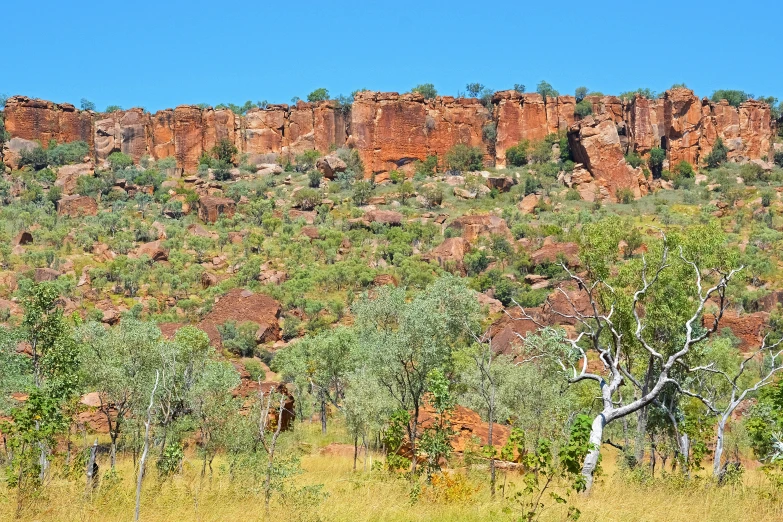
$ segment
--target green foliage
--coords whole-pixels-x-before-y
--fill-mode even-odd
[[[448,150],[445,156],[445,164],[448,169],[461,172],[481,170],[483,167],[483,153],[479,147],[473,147],[463,144],[457,144]]]
[[[265,380],[266,374],[260,362],[254,359],[245,362],[245,369],[248,373],[249,378],[253,381],[256,382]]]
[[[524,93],[526,88],[524,84],[517,84],[519,83],[515,84],[514,83],[513,90],[519,93]]]
[[[434,99],[437,95],[437,91],[433,83],[423,83],[425,84],[420,84],[412,88],[410,92],[421,94],[426,99]]]
[[[358,206],[366,205],[372,195],[374,190],[374,186],[372,182],[368,180],[362,180],[354,183],[351,196],[354,203]]]
[[[545,100],[548,98],[555,97],[559,96],[559,92],[553,88],[551,84],[543,80],[537,84],[537,90],[536,88],[537,93],[541,95]]]
[[[52,139],[47,150],[48,161],[50,165],[59,166],[77,163],[81,163],[84,157],[89,156],[89,145],[83,141],[79,141],[63,144],[56,144]]]
[[[592,103],[588,100],[583,99],[576,104],[575,108],[575,112],[580,118],[584,118],[593,113],[593,108]]]
[[[484,84],[478,83],[468,83],[466,86],[466,91],[470,97],[477,97],[485,88]]]
[[[780,167],[783,167],[783,151],[776,151],[774,155],[774,163]]]
[[[48,156],[45,150],[40,145],[34,146],[36,147],[22,149],[20,153],[19,166],[29,166],[36,170],[40,170],[48,166],[49,162]]]
[[[214,158],[231,165],[233,162],[234,155],[238,153],[238,148],[229,140],[223,137],[210,151]]]
[[[485,141],[492,143],[494,143],[497,137],[497,125],[493,122],[489,122],[483,126],[482,131],[482,136]]]
[[[713,92],[711,96],[711,100],[716,103],[725,100],[733,107],[738,107],[742,103],[753,97],[752,95],[740,90],[731,90],[721,89]]]
[[[318,88],[313,91],[307,95],[307,100],[312,103],[317,102],[325,101],[329,99],[329,91],[324,88]]]
[[[424,161],[417,160],[414,164],[414,171],[417,176],[433,176],[437,172],[438,164],[438,157],[434,155],[428,155]]]
[[[216,327],[221,337],[221,342],[224,348],[235,355],[244,356],[251,356],[255,355],[256,347],[256,334],[259,328],[258,324],[251,321],[240,322],[239,324],[235,321],[229,321]]]
[[[117,105],[108,105],[105,110],[106,111],[103,112],[108,113],[118,112],[123,110],[121,106]]]
[[[662,173],[663,164],[666,159],[666,151],[658,147],[654,147],[656,148],[651,149],[649,158],[648,159],[648,165],[655,179],[660,178]]]
[[[622,100],[628,102],[632,101],[637,95],[643,98],[654,99],[658,97],[658,96],[655,92],[648,88],[640,88],[635,90],[623,92],[619,96]]]
[[[643,158],[637,153],[632,151],[625,155],[625,160],[632,168],[636,168],[640,166],[644,163]]]
[[[582,86],[575,88],[575,100],[577,104],[583,101],[587,95],[589,91],[586,87]]]
[[[528,160],[528,151],[531,143],[527,140],[523,140],[516,145],[509,147],[505,153],[506,161],[510,166],[519,167],[526,165]]]
[[[308,177],[308,183],[311,188],[316,188],[320,187],[321,181],[324,175],[320,171],[316,170],[312,170],[307,173]]]
[[[303,210],[312,210],[321,203],[322,199],[320,192],[311,188],[304,188],[298,191],[297,191],[293,198],[293,204]]]
[[[726,161],[728,156],[728,149],[723,143],[722,139],[719,136],[714,143],[712,151],[705,157],[704,161],[708,168],[713,169],[718,167]]]
[[[124,153],[120,152],[113,152],[108,156],[107,160],[111,169],[116,172],[124,169],[133,165],[133,161],[132,157]]]
[[[80,102],[80,106],[81,110],[88,111],[96,111],[96,107],[94,103],[85,98],[81,98]]]
[[[316,162],[321,155],[319,151],[313,149],[309,149],[296,156],[295,160],[296,162],[296,167],[299,172],[307,172],[315,168]]]

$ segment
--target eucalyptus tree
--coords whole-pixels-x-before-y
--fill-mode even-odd
[[[457,278],[444,275],[408,302],[405,288],[381,287],[373,299],[366,295],[353,306],[358,337],[369,372],[399,409],[411,413],[406,428],[412,454],[416,455],[420,413],[428,387],[428,374],[437,369],[451,371],[453,351],[469,341],[465,331],[465,324],[475,328],[480,310],[474,293],[463,286]],[[411,463],[412,472],[416,470],[416,458]]]
[[[578,333],[549,353],[568,375],[570,382],[593,382],[600,394],[601,409],[592,422],[589,442],[591,446],[582,466],[583,487],[589,491],[593,483],[593,474],[599,459],[604,429],[611,422],[637,412],[655,402],[666,389],[689,395],[693,393],[682,387],[685,375],[691,372],[694,351],[716,331],[727,305],[726,292],[729,284],[741,268],[736,266],[737,253],[726,248],[726,239],[716,226],[695,226],[688,235],[673,234],[649,245],[649,254],[626,263],[614,270],[618,249],[617,232],[601,223],[584,227],[592,248],[582,251],[587,275],[577,275],[562,265],[585,299],[586,306],[580,306],[571,294],[561,289],[560,293],[567,304],[565,310],[553,308],[551,313],[577,323]],[[603,368],[596,372],[588,364],[588,352],[595,353]],[[709,321],[702,322],[708,306],[717,308]],[[623,384],[632,386],[633,396],[621,390]],[[523,316],[532,321],[536,319],[522,311]]]

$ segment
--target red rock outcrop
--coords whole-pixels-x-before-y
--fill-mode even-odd
[[[65,196],[57,202],[58,215],[63,216],[77,217],[89,215],[97,215],[97,204],[96,200],[89,196],[74,195],[70,196]]]
[[[512,90],[496,92],[493,97],[494,111],[494,117],[497,123],[497,136],[495,144],[496,160],[497,165],[505,165],[505,151],[523,140],[538,141],[544,139],[549,132],[549,126],[547,122],[547,108],[541,95],[534,93],[522,93]]]
[[[568,134],[570,147],[575,160],[583,164],[592,174],[597,185],[604,188],[613,199],[619,189],[630,189],[636,198],[641,197],[646,189],[644,178],[640,179],[640,173],[631,168],[625,159],[624,154],[615,122],[606,114],[596,116],[589,116],[571,127]]]
[[[39,140],[44,147],[48,146],[50,140],[54,140],[60,143],[76,141],[84,141],[90,143],[92,131],[91,113],[77,110],[72,104],[57,104],[52,102],[20,96],[15,96],[7,99],[4,113],[6,130],[13,137],[17,137],[29,140]]]
[[[200,219],[205,222],[210,223],[216,222],[221,214],[231,218],[234,214],[236,209],[236,204],[233,199],[220,197],[206,196],[201,196],[198,201],[198,214]]]
[[[262,342],[272,342],[280,339],[280,328],[278,320],[281,312],[280,305],[273,299],[263,294],[257,294],[247,290],[239,289],[234,289],[223,296],[217,301],[211,311],[197,326],[208,335],[213,346],[218,348],[222,347],[221,338],[216,326],[222,325],[229,321],[240,323],[249,321],[258,324],[257,341]]]
[[[357,94],[352,108],[351,121],[352,144],[356,147],[368,174],[384,172],[400,168],[417,160],[423,160],[429,155],[443,156],[453,146],[458,143],[479,147],[484,151],[486,160],[490,161],[483,138],[483,128],[490,120],[490,113],[477,99],[456,99],[452,97],[440,97],[428,100],[419,94],[380,93],[365,91]]]
[[[452,222],[448,227],[458,230],[462,232],[462,237],[471,244],[475,244],[479,238],[483,237],[488,239],[493,235],[500,235],[504,237],[509,241],[513,241],[513,236],[505,221],[501,218],[492,214],[481,214],[477,215],[467,215],[459,217]]]

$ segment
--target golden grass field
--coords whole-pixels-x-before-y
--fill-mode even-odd
[[[215,460],[215,477],[202,479],[200,460],[187,459],[180,474],[162,483],[153,472],[145,481],[140,520],[152,522],[197,521],[363,521],[484,521],[519,520],[520,513],[513,502],[499,498],[493,501],[489,496],[487,474],[475,470],[467,473],[459,499],[445,499],[425,489],[415,504],[411,502],[409,481],[377,471],[352,471],[352,457],[345,455],[321,455],[319,448],[335,437],[324,438],[310,428],[305,438],[311,442],[301,443],[311,451],[302,460],[303,474],[296,478],[299,484],[323,484],[328,497],[316,506],[284,505],[275,499],[269,516],[265,515],[263,496],[239,492],[218,470],[221,464]],[[746,471],[743,485],[719,488],[705,481],[685,486],[674,481],[660,481],[642,486],[611,465],[615,457],[606,451],[603,474],[589,497],[573,494],[570,501],[582,511],[580,522],[689,522],[732,521],[769,522],[783,520],[783,506],[762,473],[757,470]],[[43,495],[24,511],[20,520],[33,521],[116,522],[132,520],[135,502],[135,482],[130,458],[122,458],[118,465],[120,481],[112,487],[104,483],[89,499],[84,492],[83,480],[52,479]],[[16,494],[0,482],[0,521],[13,520],[16,504]],[[545,499],[552,506],[543,511],[541,521],[565,520],[565,509]],[[507,493],[522,481],[520,476],[509,472]],[[106,471],[109,462],[100,462]]]

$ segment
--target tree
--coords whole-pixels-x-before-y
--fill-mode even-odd
[[[705,158],[705,162],[708,168],[712,169],[716,168],[726,161],[728,157],[728,148],[724,144],[721,138],[719,136],[715,142],[712,150]]]
[[[229,164],[233,164],[234,155],[238,153],[237,147],[229,139],[223,138],[211,149],[212,156],[219,161]]]
[[[421,94],[426,99],[434,99],[437,95],[437,91],[432,83],[427,83],[423,84],[420,84],[411,89],[411,92]]]
[[[107,160],[111,169],[116,172],[124,169],[133,165],[133,159],[131,156],[121,152],[113,152],[108,156]]]
[[[508,148],[505,153],[507,163],[512,166],[519,167],[526,165],[528,161],[528,153],[530,145],[529,140],[524,140],[515,145]]]
[[[104,112],[106,113],[110,113],[122,111],[122,107],[118,105],[108,105],[105,110]]]
[[[80,106],[81,110],[86,111],[95,111],[96,107],[94,103],[83,97],[80,101]]]
[[[578,103],[584,100],[587,95],[589,91],[586,87],[582,86],[575,88],[575,101]]]
[[[427,377],[432,370],[449,368],[452,351],[464,342],[466,325],[474,328],[480,310],[472,292],[468,290],[454,277],[443,276],[408,303],[405,299],[405,289],[386,286],[379,289],[374,299],[363,297],[353,308],[360,346],[366,351],[361,356],[366,362],[369,371],[400,410],[412,413],[405,427],[412,451],[415,456],[419,434],[419,419],[424,396],[428,389]],[[412,471],[416,470],[416,458],[412,462]]]
[[[648,165],[653,175],[653,178],[656,179],[660,178],[663,168],[663,164],[666,158],[666,150],[656,147],[650,151],[650,156],[648,160]]]
[[[99,412],[106,417],[111,442],[110,455],[112,469],[115,469],[117,442],[122,433],[126,417],[140,407],[147,395],[152,376],[152,365],[161,335],[159,330],[154,324],[141,322],[134,319],[125,319],[117,326],[107,330],[101,324],[93,322],[82,325],[75,334],[83,347],[82,354],[83,366],[89,388],[97,392],[99,400]]]
[[[477,97],[485,88],[483,84],[479,83],[470,83],[466,85],[466,90],[470,97]]]
[[[461,143],[455,145],[448,150],[445,157],[445,162],[448,169],[461,172],[482,170],[483,166],[483,153],[479,147],[472,147]]]
[[[740,90],[731,90],[721,89],[713,92],[711,99],[713,102],[718,103],[723,100],[726,100],[732,107],[738,107],[742,103],[753,97],[752,95]]]
[[[308,94],[307,99],[309,103],[325,101],[329,99],[329,91],[324,88],[318,88]]]
[[[583,99],[576,104],[575,108],[575,112],[580,118],[584,118],[593,113],[593,105],[589,100]]]
[[[638,88],[638,89],[621,93],[619,96],[622,100],[628,102],[632,101],[637,96],[649,99],[654,99],[658,96],[655,92],[648,88]]]
[[[733,268],[735,254],[724,249],[725,238],[713,228],[700,227],[686,238],[663,238],[650,257],[654,262],[649,264],[646,256],[627,265],[626,277],[609,283],[609,262],[616,258],[617,238],[590,225],[588,232],[592,247],[585,257],[589,279],[574,274],[563,265],[569,276],[582,290],[589,303],[587,309],[577,307],[570,295],[564,294],[571,311],[558,314],[576,320],[582,330],[573,339],[564,339],[560,353],[552,354],[570,375],[569,382],[594,382],[601,396],[602,410],[592,421],[589,440],[590,449],[581,468],[587,491],[593,484],[593,474],[598,462],[604,429],[607,424],[641,410],[656,401],[665,390],[682,390],[682,370],[690,370],[691,352],[716,331],[726,305],[726,289],[740,268]],[[609,374],[608,379],[589,371],[587,352],[593,350]],[[719,302],[719,309],[706,328],[700,325],[707,303],[712,300]],[[622,400],[619,395],[622,383],[630,383],[636,391],[632,399]],[[523,318],[536,321],[522,309]],[[679,252],[676,258],[671,255],[672,246]],[[670,288],[677,288],[678,292],[672,296]],[[635,350],[643,356],[631,357]],[[630,365],[636,360],[639,367]]]
[[[525,85],[523,84],[514,84],[513,89],[515,91],[519,93],[524,93],[525,91]]]
[[[537,84],[537,92],[546,100],[549,98],[559,96],[559,92],[552,87],[554,86],[543,80]]]

